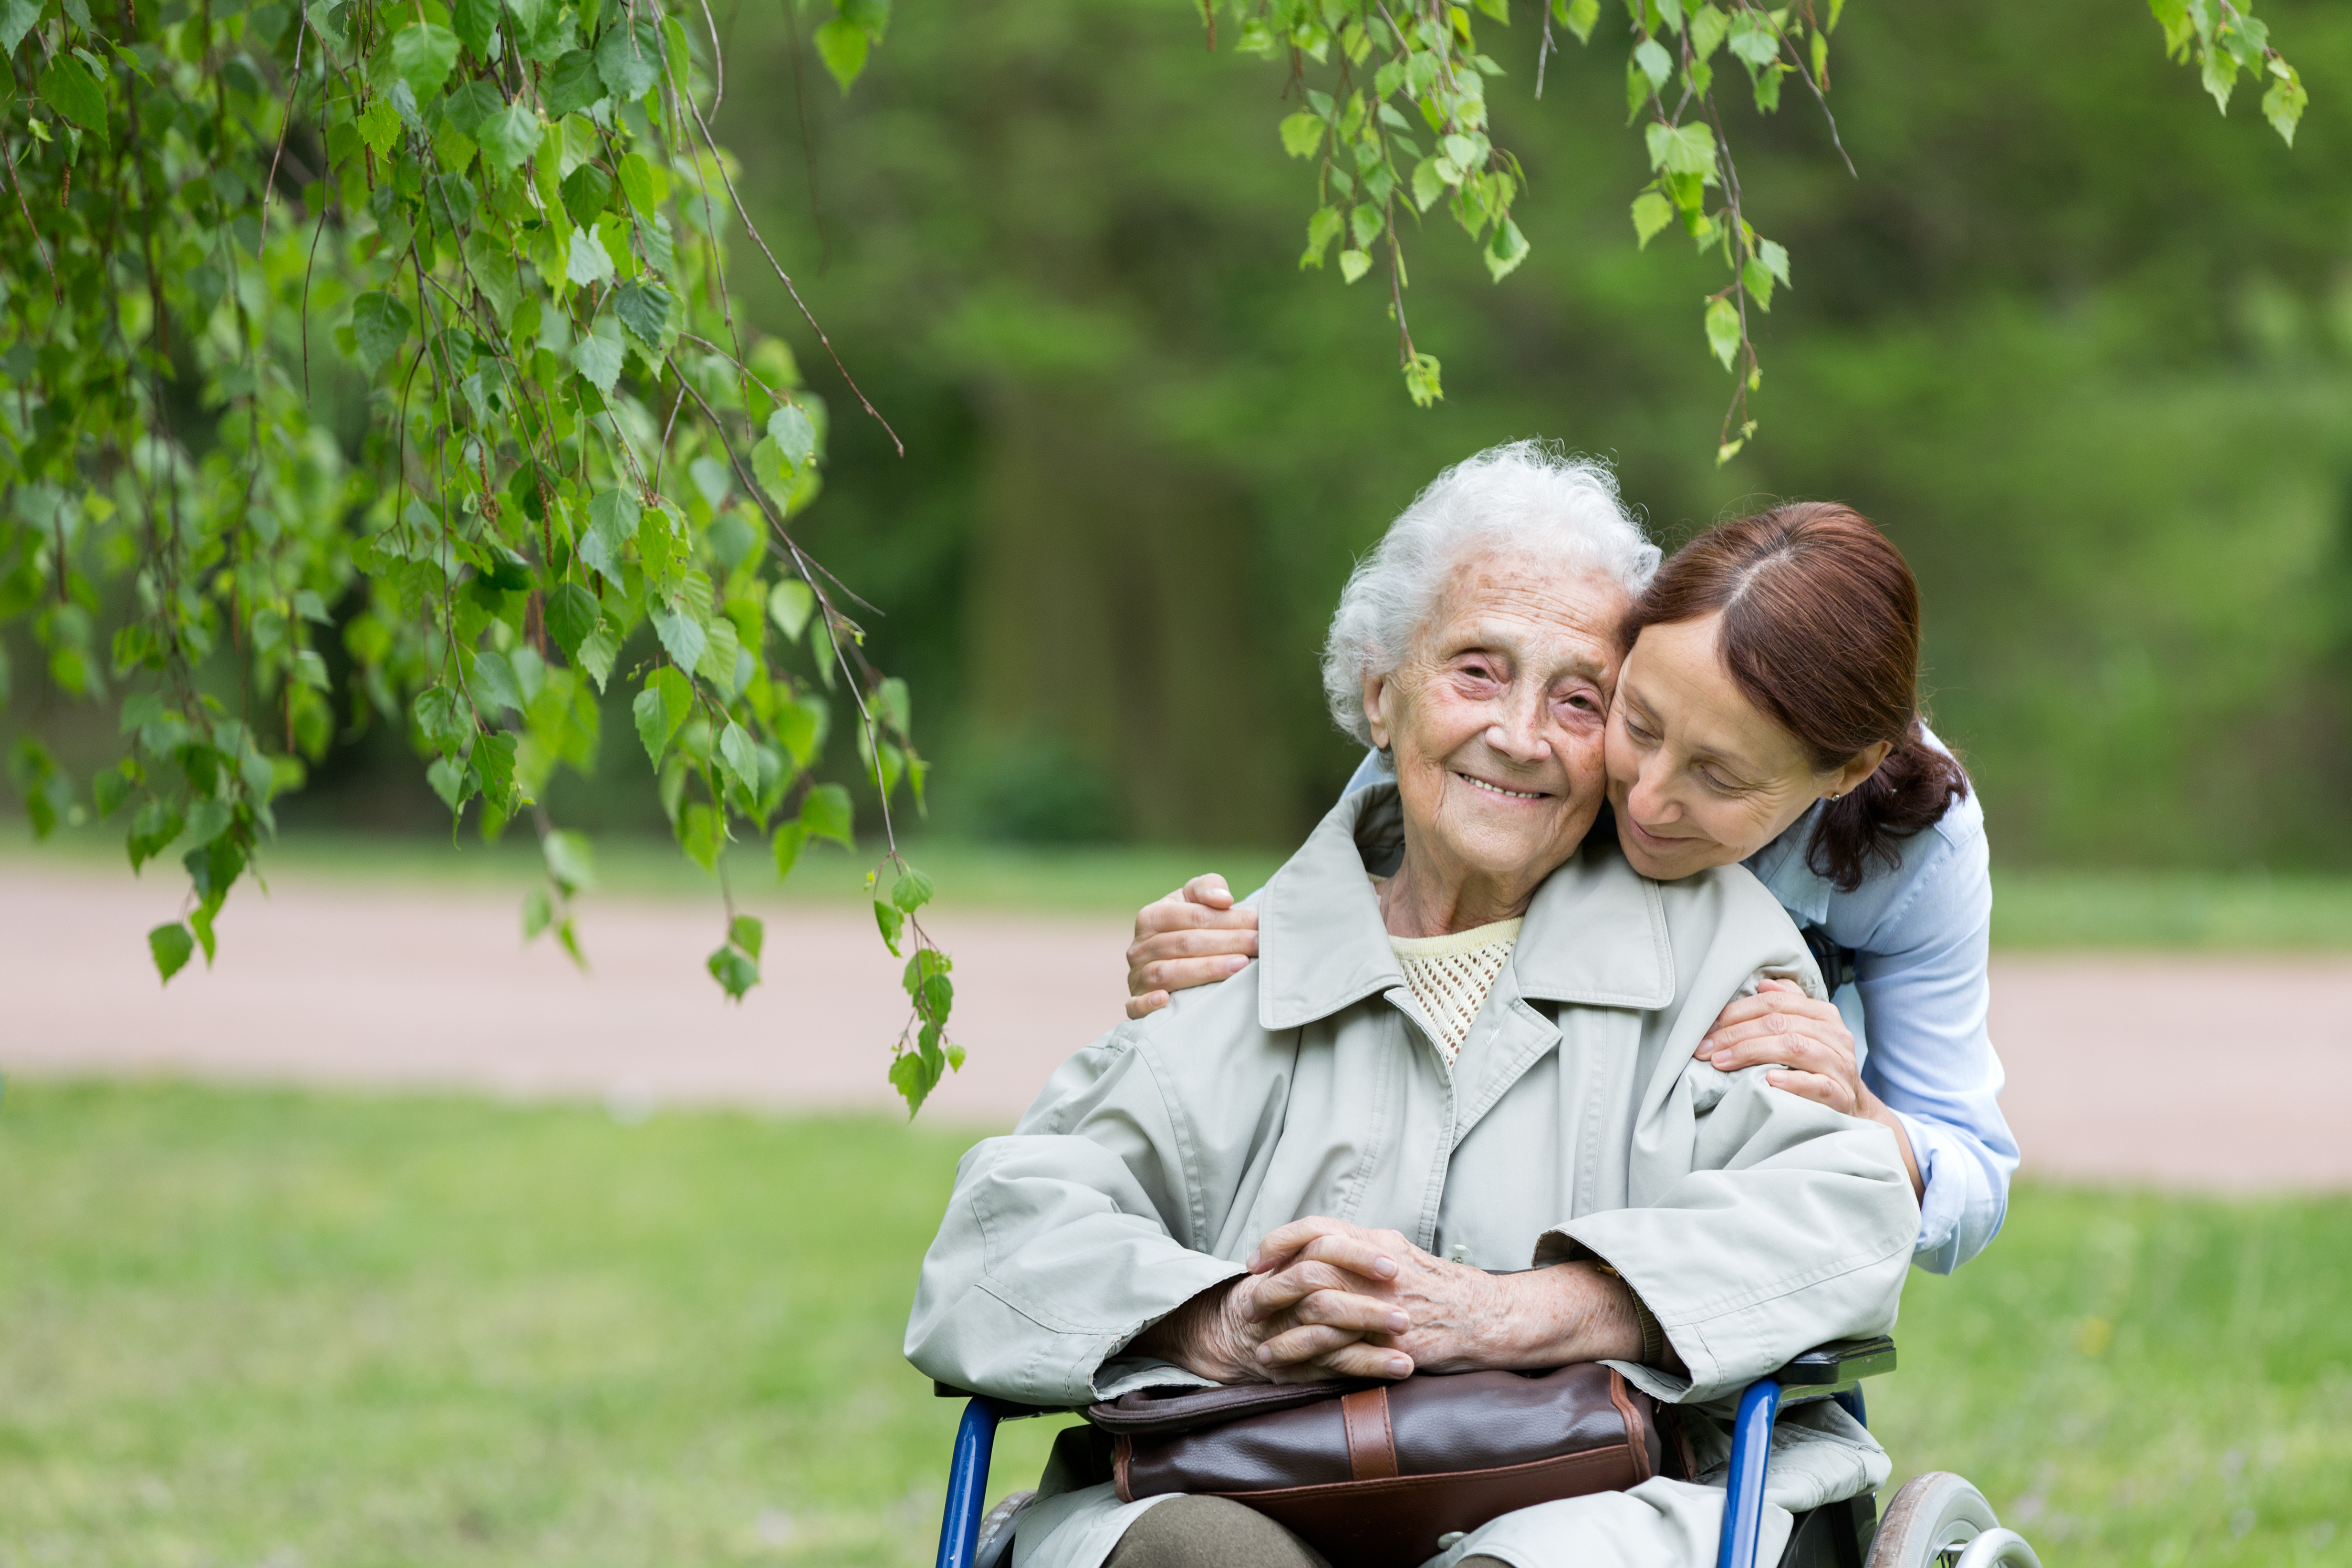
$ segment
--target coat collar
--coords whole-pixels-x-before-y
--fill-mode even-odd
[[[1342,798],[1260,894],[1260,1025],[1272,1031],[1299,1028],[1404,983],[1383,925],[1367,868],[1392,862],[1402,828],[1398,792],[1393,783],[1381,783]],[[1648,1009],[1669,1005],[1676,988],[1673,958],[1659,889],[1627,867],[1612,841],[1592,838],[1538,888],[1512,960],[1519,994],[1528,999]]]

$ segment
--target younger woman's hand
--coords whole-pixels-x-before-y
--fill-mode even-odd
[[[1185,886],[1142,908],[1136,918],[1134,941],[1128,950],[1129,999],[1126,1009],[1129,1019],[1140,1019],[1168,1004],[1171,991],[1223,981],[1246,966],[1257,954],[1257,913],[1237,905],[1223,876],[1210,873],[1192,879]]]
[[[1794,983],[1767,978],[1754,996],[1735,1000],[1723,1010],[1694,1054],[1727,1073],[1759,1064],[1774,1064],[1767,1081],[1775,1086],[1850,1115],[1876,1122],[1892,1131],[1916,1198],[1924,1200],[1926,1181],[1907,1132],[1897,1116],[1861,1081],[1852,1034],[1832,1002],[1813,999]]]
[[[1763,1063],[1778,1069],[1767,1075],[1772,1085],[1851,1115],[1868,1115],[1874,1098],[1861,1082],[1853,1037],[1833,1003],[1813,998],[1793,982],[1767,978],[1752,997],[1738,998],[1725,1008],[1694,1054],[1726,1073]]]

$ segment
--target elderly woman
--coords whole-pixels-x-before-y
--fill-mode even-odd
[[[1257,961],[1094,1043],[1059,1069],[1014,1132],[968,1155],[919,1286],[906,1353],[934,1377],[1013,1400],[1071,1405],[1158,1386],[1611,1363],[1660,1400],[1715,1402],[1815,1343],[1890,1326],[1919,1216],[1891,1134],[1770,1085],[1761,1067],[1725,1074],[1693,1051],[1725,1004],[1772,976],[1819,992],[1819,975],[1789,917],[1745,869],[1721,866],[1666,885],[1643,879],[1592,825],[1606,791],[1601,744],[1622,616],[1657,563],[1602,471],[1522,447],[1486,454],[1444,474],[1400,517],[1349,583],[1332,626],[1326,677],[1342,724],[1393,758],[1395,780],[1345,797],[1265,889]],[[1015,1541],[1019,1568],[1313,1565],[1307,1545],[1240,1504],[1193,1496],[1119,1502],[1082,1429],[1066,1435]],[[1503,1515],[1448,1548],[1439,1563],[1699,1564],[1712,1557],[1721,1489],[1658,1478],[1628,1491],[1556,1500]],[[1889,1468],[1867,1433],[1826,1405],[1793,1415],[1776,1453],[1765,1551],[1777,1557],[1792,1511],[1874,1488]],[[1724,1447],[1695,1418],[1701,1459]]]

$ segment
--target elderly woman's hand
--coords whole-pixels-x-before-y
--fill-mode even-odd
[[[1196,1296],[1137,1338],[1132,1349],[1167,1360],[1218,1383],[1296,1382],[1341,1377],[1402,1377],[1413,1372],[1413,1362],[1389,1342],[1411,1326],[1406,1312],[1369,1293],[1381,1284],[1381,1260],[1366,1255],[1364,1275],[1317,1259],[1298,1258],[1238,1277]]]
[[[1433,1256],[1399,1234],[1315,1216],[1270,1231],[1249,1260],[1249,1268],[1272,1279],[1318,1267],[1341,1270],[1352,1290],[1400,1308],[1410,1325],[1367,1336],[1367,1344],[1392,1346],[1410,1359],[1411,1369],[1433,1373],[1545,1367],[1601,1359],[1639,1359],[1643,1342],[1631,1291],[1622,1281],[1591,1263],[1576,1263],[1500,1275]],[[1270,1338],[1262,1349],[1285,1364],[1317,1355],[1318,1338],[1310,1326]]]

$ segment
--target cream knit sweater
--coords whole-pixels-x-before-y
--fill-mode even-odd
[[[1389,937],[1410,989],[1437,1031],[1435,1041],[1449,1065],[1455,1060],[1492,985],[1507,961],[1520,933],[1523,920],[1516,918],[1447,936],[1422,938]]]

